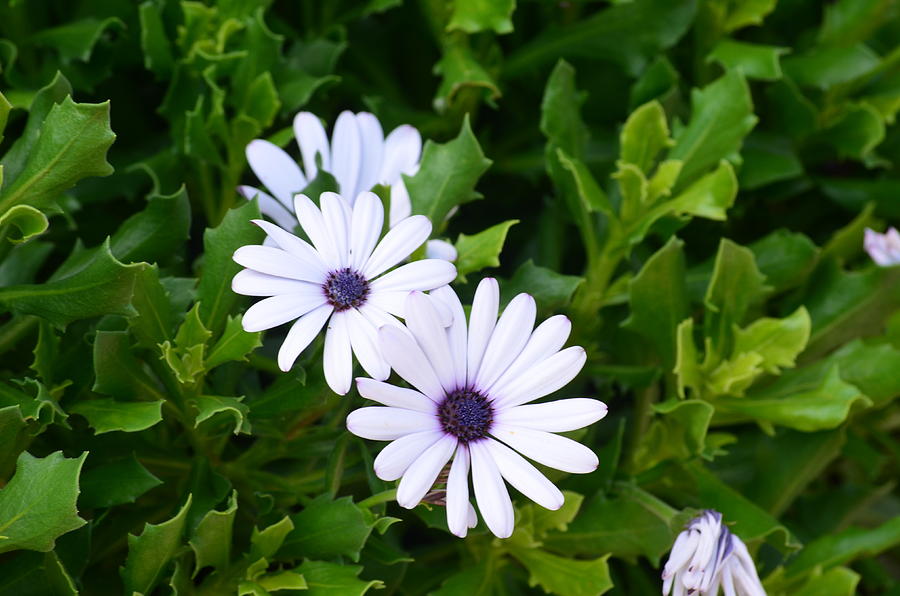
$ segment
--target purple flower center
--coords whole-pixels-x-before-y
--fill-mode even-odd
[[[477,391],[467,388],[457,390],[446,396],[438,409],[438,417],[445,432],[457,437],[461,441],[465,443],[483,438],[488,435],[493,419],[493,409],[488,399]]]
[[[370,290],[368,281],[362,274],[349,268],[329,272],[323,285],[323,289],[327,299],[338,313],[353,307],[358,307],[364,304]]]

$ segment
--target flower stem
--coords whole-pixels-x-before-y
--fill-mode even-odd
[[[370,509],[374,506],[396,500],[397,489],[390,489],[371,496],[359,502],[358,507]]]

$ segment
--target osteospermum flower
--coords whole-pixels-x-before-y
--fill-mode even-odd
[[[896,265],[900,264],[900,233],[893,227],[883,234],[875,232],[867,227],[865,231],[864,247],[876,264],[883,267]]]
[[[524,405],[559,389],[573,379],[587,360],[584,349],[576,346],[561,350],[572,327],[566,316],[553,316],[533,330],[537,308],[531,295],[520,294],[511,301],[498,321],[499,289],[496,280],[486,278],[477,288],[468,324],[458,297],[449,287],[432,291],[429,297],[414,291],[406,301],[406,330],[383,326],[378,333],[383,356],[395,371],[416,389],[406,389],[372,379],[356,379],[360,394],[387,407],[362,407],[348,415],[347,428],[354,434],[368,439],[393,441],[383,449],[374,462],[375,473],[383,480],[400,480],[396,500],[404,508],[414,508],[432,488],[448,461],[453,459],[446,477],[445,501],[448,526],[452,533],[463,538],[475,521],[469,500],[469,469],[477,505],[489,529],[500,538],[510,537],[514,526],[513,508],[504,480],[538,504],[555,511],[565,502],[559,489],[521,455],[549,467],[572,473],[588,473],[597,468],[598,458],[588,447],[554,433],[582,428],[604,417],[608,408],[598,400],[579,398]],[[435,303],[442,303],[453,313],[452,324],[444,326]]]
[[[386,379],[391,370],[377,348],[376,329],[383,325],[401,325],[392,315],[402,316],[405,296],[412,290],[429,290],[450,282],[456,275],[455,267],[447,261],[428,259],[411,262],[388,272],[423,243],[430,233],[432,224],[423,216],[413,216],[400,221],[380,241],[384,215],[381,200],[371,192],[362,193],[353,208],[338,194],[327,192],[320,196],[321,210],[305,195],[296,195],[294,203],[300,225],[312,241],[312,245],[268,221],[255,220],[275,246],[243,246],[234,253],[234,261],[246,268],[234,276],[231,287],[238,294],[267,297],[249,308],[242,319],[245,331],[261,331],[294,321],[278,353],[278,365],[286,372],[328,321],[324,350],[324,371],[327,384],[337,393],[343,395],[349,390],[352,380],[352,352],[369,375],[377,379]]]
[[[293,195],[304,190],[318,173],[317,157],[322,169],[335,177],[339,192],[352,206],[360,193],[371,189],[378,184],[390,186],[390,204],[389,225],[393,226],[411,215],[411,202],[402,175],[412,175],[418,172],[422,146],[421,136],[413,126],[400,125],[385,137],[380,122],[372,113],[343,111],[337,118],[330,142],[321,121],[311,112],[300,112],[295,116],[293,127],[302,158],[302,168],[283,150],[269,141],[258,139],[248,143],[245,153],[250,167],[271,194],[251,186],[239,186],[237,191],[249,200],[257,196],[262,213],[279,225],[290,230],[294,226]],[[457,257],[455,248],[447,242],[434,239],[427,244],[428,256],[453,260]]]
[[[721,512],[706,509],[701,515],[691,520],[676,539],[662,574],[663,583],[662,590],[663,595],[683,596],[693,594],[716,596],[721,588],[727,596],[765,596],[765,592],[760,582],[754,563],[744,543],[723,524]]]

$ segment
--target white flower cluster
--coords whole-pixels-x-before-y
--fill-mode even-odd
[[[707,595],[716,596],[721,588],[726,596],[766,596],[761,584],[753,561],[744,543],[723,524],[721,512],[706,509],[701,515],[691,520],[684,531],[678,535],[662,573],[663,584],[662,591],[663,596]]]
[[[887,267],[900,264],[900,233],[893,227],[883,234],[875,232],[867,227],[865,231],[864,244],[865,249],[876,264],[883,267]]]
[[[585,446],[557,434],[589,425],[606,416],[606,405],[594,399],[580,398],[528,404],[563,387],[579,373],[587,358],[581,346],[563,348],[572,327],[567,317],[553,316],[536,327],[536,305],[531,295],[518,294],[500,314],[500,288],[493,278],[480,282],[467,320],[458,295],[447,285],[457,277],[454,264],[444,258],[427,258],[400,265],[431,235],[432,225],[424,216],[410,215],[410,202],[400,174],[417,171],[421,140],[412,127],[398,127],[384,140],[379,122],[370,114],[343,112],[338,119],[330,145],[320,121],[307,112],[297,115],[294,125],[303,161],[303,171],[283,150],[263,140],[253,141],[246,149],[251,168],[274,196],[252,187],[241,187],[244,197],[257,197],[268,220],[253,221],[268,234],[264,245],[240,247],[233,259],[244,268],[232,280],[235,293],[264,298],[247,309],[242,322],[246,331],[260,331],[292,323],[278,353],[278,366],[286,372],[326,325],[323,360],[324,376],[334,393],[346,394],[352,385],[353,355],[370,378],[356,379],[360,395],[383,405],[358,409],[347,418],[348,429],[359,437],[390,442],[373,463],[380,479],[399,480],[397,502],[410,509],[427,497],[446,506],[448,527],[462,537],[478,522],[469,498],[470,471],[475,500],[488,528],[499,538],[512,535],[515,516],[506,483],[549,510],[563,506],[564,495],[527,459],[569,473],[589,473],[599,465],[596,455]],[[313,198],[298,193],[321,167],[334,175],[342,193],[324,192]],[[380,198],[368,190],[377,183],[391,185],[390,230],[382,236],[385,213]],[[392,369],[414,389],[386,383]],[[309,241],[292,234],[297,222]]]

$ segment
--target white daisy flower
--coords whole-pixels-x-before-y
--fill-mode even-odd
[[[875,263],[882,267],[886,267],[900,264],[900,234],[895,228],[891,227],[886,233],[882,234],[876,232],[868,228],[865,229],[864,247]]]
[[[262,213],[280,226],[290,230],[294,226],[293,196],[314,180],[318,172],[317,156],[323,169],[335,178],[339,192],[352,206],[361,192],[368,191],[378,184],[390,186],[390,207],[389,226],[393,226],[411,215],[411,202],[402,175],[413,175],[418,171],[422,147],[421,135],[414,127],[407,125],[398,126],[385,137],[379,120],[372,113],[343,111],[337,119],[330,142],[321,121],[311,112],[300,112],[295,117],[293,127],[302,158],[302,168],[284,150],[268,141],[260,139],[250,141],[245,151],[249,166],[271,194],[251,186],[238,186],[238,192],[249,200],[257,196]],[[444,241],[432,240],[426,246],[429,258],[456,259],[455,247]]]
[[[445,285],[456,277],[455,267],[447,261],[432,259],[415,261],[387,272],[421,245],[431,232],[431,223],[423,216],[412,216],[398,222],[380,241],[384,215],[381,200],[371,192],[361,192],[353,208],[338,194],[327,192],[320,196],[321,210],[305,195],[297,194],[294,204],[300,225],[312,241],[312,245],[268,221],[254,220],[267,234],[274,246],[244,246],[235,251],[233,260],[246,268],[233,277],[232,288],[238,294],[269,297],[251,306],[243,316],[243,328],[249,332],[266,330],[295,320],[279,350],[278,364],[286,372],[328,321],[324,350],[324,371],[327,384],[338,394],[346,394],[352,383],[352,352],[369,375],[377,379],[386,379],[391,371],[377,348],[376,330],[383,325],[402,325],[392,315],[403,316],[404,299],[411,290],[428,290]]]
[[[387,407],[366,407],[352,412],[347,419],[348,430],[363,438],[392,441],[377,456],[373,466],[378,477],[388,481],[400,479],[396,500],[404,508],[414,508],[430,491],[447,463],[453,458],[446,479],[447,524],[452,533],[463,538],[476,521],[469,499],[469,475],[470,467],[476,503],[489,529],[501,539],[511,536],[514,525],[513,507],[504,480],[530,499],[553,511],[564,503],[563,493],[523,457],[568,473],[589,473],[596,469],[599,459],[588,447],[553,433],[574,430],[591,424],[607,415],[607,406],[598,400],[580,398],[524,405],[563,387],[577,375],[587,359],[583,348],[576,346],[561,350],[572,328],[565,316],[554,316],[533,329],[537,310],[534,299],[525,293],[514,297],[498,320],[499,290],[496,280],[486,279],[478,285],[467,327],[464,311],[456,294],[447,286],[431,292],[429,297],[414,291],[406,300],[406,330],[384,326],[378,331],[382,354],[394,370],[416,389],[406,389],[372,379],[356,379],[360,394]],[[441,302],[453,312],[452,324],[444,327],[436,304]]]
[[[662,574],[662,595],[684,596],[694,594],[716,596],[721,588],[727,596],[766,596],[752,559],[744,543],[722,523],[722,514],[713,510],[705,510],[701,515],[691,520],[676,539]]]

